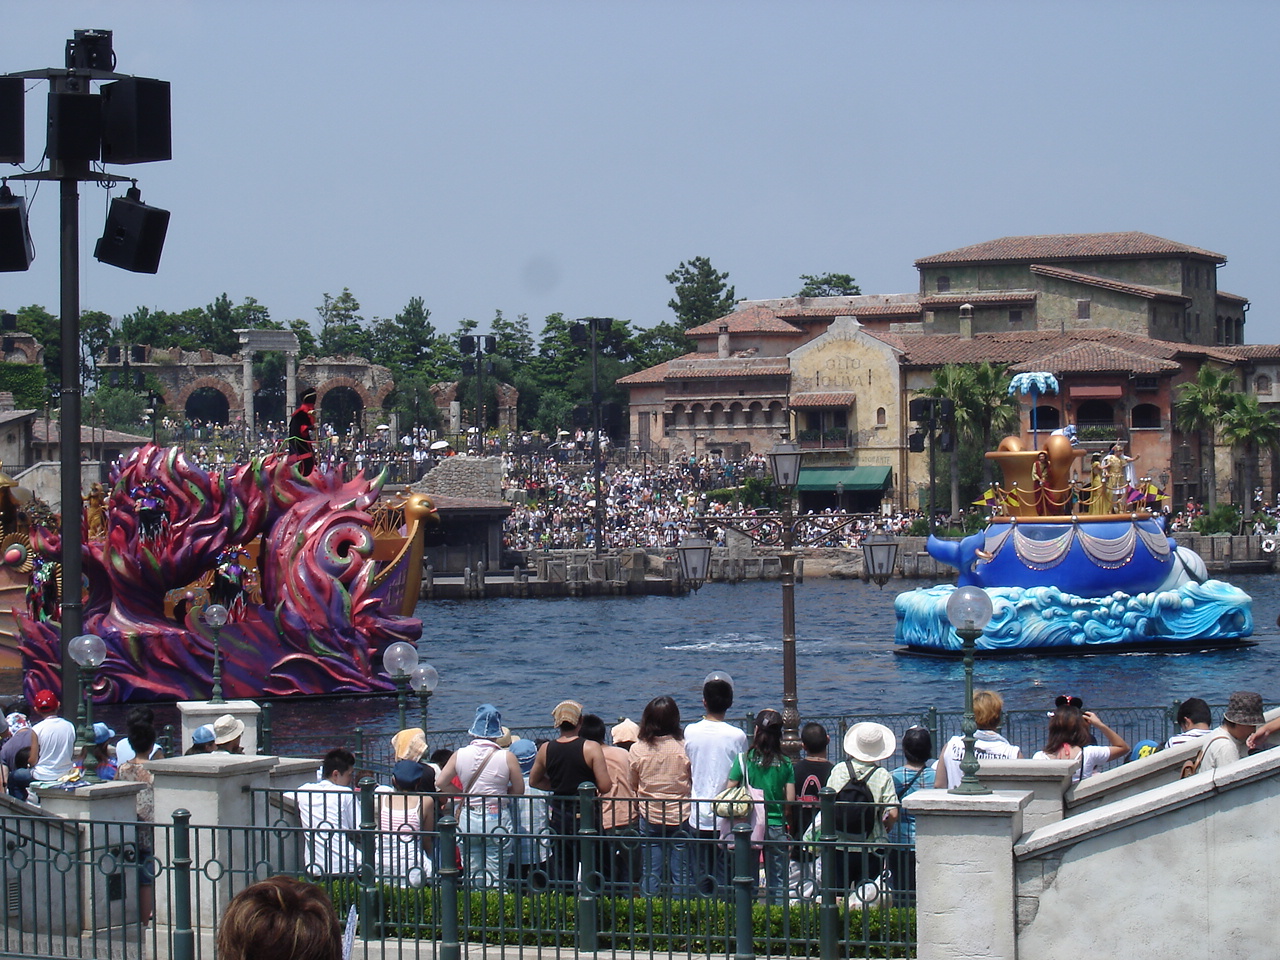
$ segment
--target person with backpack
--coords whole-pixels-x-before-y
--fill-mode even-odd
[[[891,772],[898,802],[917,790],[934,788],[935,773],[929,763],[932,758],[932,738],[929,730],[922,726],[914,726],[905,731],[901,741],[905,763]],[[895,845],[890,852],[890,861],[896,890],[915,890],[915,817],[903,811],[888,836],[890,843]]]
[[[817,814],[821,788],[825,787],[834,765],[827,759],[829,736],[824,726],[816,722],[807,722],[799,734],[804,756],[793,764],[797,803],[788,812],[791,835],[797,838],[804,837]],[[802,891],[816,886],[816,858],[810,849],[803,844],[796,844],[792,849],[792,886]]]
[[[875,849],[875,845],[886,843],[890,829],[898,822],[899,808],[893,778],[879,762],[893,755],[896,748],[896,737],[887,726],[869,721],[851,725],[844,738],[843,747],[848,759],[834,766],[827,784],[836,794],[836,808],[831,833],[850,846],[842,846],[834,860],[833,876],[824,878],[824,882],[842,891],[868,880],[875,881],[883,872],[885,848]],[[824,833],[826,824],[820,824]]]

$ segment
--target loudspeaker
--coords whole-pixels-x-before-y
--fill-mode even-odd
[[[27,223],[26,201],[24,197],[14,196],[6,185],[0,189],[0,272],[17,272],[27,270],[34,256]]]
[[[138,190],[130,188],[126,197],[115,198],[111,204],[103,235],[96,244],[94,254],[99,261],[134,272],[153,274],[157,272],[170,216],[169,211],[149,206],[140,201]]]
[[[170,84],[165,81],[143,78],[131,78],[103,85],[101,89],[103,115],[102,160],[108,163],[126,164],[168,160],[172,159],[170,97]]]
[[[49,159],[71,161],[93,161],[100,159],[102,132],[102,114],[101,97],[96,94],[66,93],[49,93],[48,98],[48,124],[47,151]]]
[[[121,347],[117,345],[112,345],[107,347],[107,363],[119,363],[121,360]]]
[[[2,77],[0,81],[0,163],[23,163],[25,159],[25,147],[24,128],[25,120],[23,79],[15,77]]]

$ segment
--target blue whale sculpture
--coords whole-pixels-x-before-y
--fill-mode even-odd
[[[1003,517],[980,532],[957,542],[928,537],[927,550],[932,557],[959,570],[958,586],[1031,588],[1053,583],[1081,597],[1103,596],[1118,592],[1133,594],[1158,589],[1168,578],[1176,560],[1176,544],[1165,535],[1161,521],[1147,514],[1094,520],[1090,518],[1061,518],[1061,522],[1027,521]]]

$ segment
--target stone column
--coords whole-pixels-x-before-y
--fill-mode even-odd
[[[907,796],[903,807],[916,817],[918,960],[950,960],[957,957],[997,960],[1013,960],[1017,957],[1015,875],[1013,844],[1022,835],[1023,810],[1033,796],[1027,792],[1005,792],[973,796],[955,795],[942,790],[922,790]]]
[[[80,848],[68,832],[66,850],[74,862],[78,857],[81,882],[68,884],[48,868],[44,855],[33,862],[23,879],[31,889],[51,898],[66,892],[67,898],[56,911],[49,911],[55,927],[60,918],[66,927],[42,932],[77,936],[94,925],[94,918],[108,916],[104,906],[112,898],[120,902],[112,907],[112,922],[134,923],[138,918],[138,886],[136,818],[136,795],[144,788],[141,783],[108,781],[71,789],[51,789],[40,792],[41,814],[71,822]],[[10,846],[17,835],[30,832],[35,842],[50,844],[58,834],[53,830],[41,832],[34,826],[17,825],[12,832]],[[79,892],[79,903],[73,895]]]
[[[252,445],[255,436],[254,423],[255,418],[253,388],[253,351],[246,347],[243,354],[243,402],[246,443]]]
[[[148,765],[154,777],[155,822],[171,827],[175,810],[185,809],[191,813],[193,862],[192,883],[193,894],[192,915],[196,925],[212,925],[231,897],[253,880],[257,861],[273,862],[274,851],[261,845],[270,843],[265,833],[225,828],[246,827],[254,822],[254,809],[265,810],[264,795],[249,792],[269,788],[276,758],[213,753],[150,761]],[[156,883],[156,922],[166,925],[174,921],[170,901],[172,884]],[[168,839],[157,836],[158,844]],[[260,818],[269,822],[266,812]]]
[[[297,351],[286,351],[286,408],[285,413],[287,422],[298,405],[297,392]]]

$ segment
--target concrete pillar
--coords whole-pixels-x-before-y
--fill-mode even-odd
[[[298,405],[297,394],[297,351],[286,351],[286,418],[290,417]]]
[[[1016,960],[1014,843],[1023,833],[1023,809],[1033,797],[1029,792],[1005,792],[974,796],[955,795],[943,790],[922,790],[907,796],[903,807],[916,817],[918,960],[950,960],[957,957],[998,960]]]
[[[254,849],[259,840],[266,844],[267,838],[251,832],[223,829],[253,824],[255,804],[265,810],[263,795],[249,792],[269,788],[276,758],[213,753],[150,761],[148,765],[154,778],[156,824],[172,824],[174,811],[184,808],[191,813],[192,851],[196,851],[193,872],[193,925],[211,925],[222,913],[231,897],[255,878],[255,863],[270,859],[274,851]],[[174,922],[170,901],[171,884],[157,883],[155,889],[157,923],[164,924]]]
[[[207,701],[190,701],[177,703],[181,718],[181,752],[185,753],[192,743],[192,733],[198,727],[205,724],[213,724],[216,719],[225,714],[230,714],[245,722],[245,729],[241,737],[241,744],[244,755],[255,755],[257,751],[258,719],[261,709],[256,702],[248,700],[233,700],[219,705]]]
[[[253,352],[245,347],[243,358],[243,402],[246,442],[251,443],[256,435],[254,422],[255,418],[253,390]]]
[[[106,906],[111,899],[119,902],[111,906],[113,923],[132,923],[138,920],[136,849],[136,796],[144,787],[140,783],[107,781],[70,790],[50,789],[40,794],[42,814],[72,822],[79,839],[81,882],[67,885],[65,891],[79,893],[79,903],[66,902],[61,907],[65,928],[54,932],[77,935],[93,923],[91,917],[108,915]],[[24,878],[47,897],[62,892],[53,878],[33,874]],[[32,834],[38,841],[49,842],[57,834],[50,832]],[[76,842],[68,842],[65,849],[75,857]],[[60,914],[55,911],[52,918],[56,921]]]

